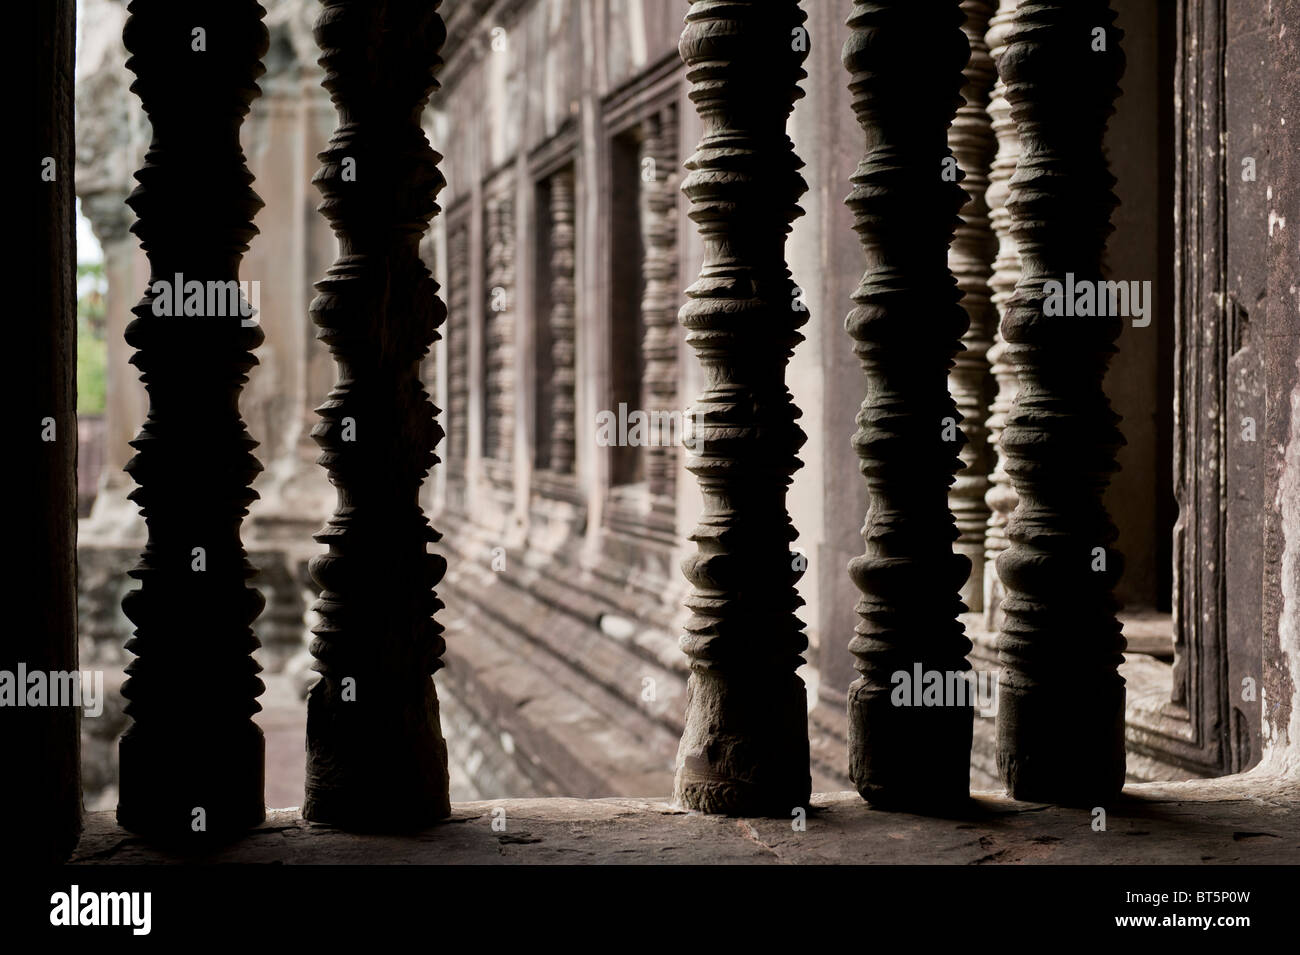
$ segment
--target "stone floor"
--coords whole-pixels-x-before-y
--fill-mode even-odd
[[[758,864],[885,863],[1005,864],[1009,863],[1142,864],[1300,864],[1300,780],[1246,775],[1215,780],[1131,785],[1107,814],[1105,831],[1094,831],[1092,812],[1019,802],[994,794],[976,794],[965,818],[942,819],[870,810],[854,792],[817,795],[801,832],[795,820],[724,818],[684,812],[655,799],[512,799],[454,804],[451,820],[412,836],[360,836],[304,822],[295,809],[272,811],[265,824],[237,843],[201,856],[182,857],[164,852],[117,828],[111,813],[90,813],[73,864],[145,864],[183,861],[300,864],[446,863],[469,864],[753,863]]]

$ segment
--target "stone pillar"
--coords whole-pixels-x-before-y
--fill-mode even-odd
[[[484,417],[483,450],[485,472],[493,484],[505,490],[513,485],[512,461],[515,436],[515,365],[514,274],[515,230],[512,198],[506,196],[491,202],[486,209],[485,248],[486,273],[484,353]]]
[[[667,412],[678,409],[677,364],[678,333],[676,326],[677,293],[677,130],[675,106],[668,106],[647,120],[645,134],[641,144],[643,257],[643,278],[642,315],[644,330],[642,345],[646,411]],[[652,509],[671,528],[676,509],[677,449],[662,417],[657,428],[652,422],[646,454],[646,474]],[[643,173],[648,168],[655,172],[648,181]]]
[[[447,390],[448,394],[446,463],[449,470],[448,503],[454,510],[463,511],[466,505],[464,485],[469,451],[469,230],[466,222],[453,230],[449,230],[447,264],[448,315],[446,336],[447,342]]]
[[[548,470],[558,474],[572,474],[574,469],[576,423],[575,418],[576,379],[575,366],[575,279],[574,176],[571,168],[565,168],[549,178],[549,190],[551,236],[550,243],[550,265],[551,269],[549,327],[551,368],[550,448],[548,458]]]
[[[989,284],[992,302],[997,312],[992,344],[987,353],[996,393],[990,406],[985,428],[992,459],[992,468],[985,500],[989,510],[985,541],[982,606],[987,630],[995,631],[999,628],[1002,587],[997,575],[996,559],[1007,546],[1006,523],[1016,504],[1015,491],[1005,469],[1005,458],[1000,445],[1000,438],[1018,386],[1014,369],[1007,358],[1000,327],[1009,300],[1020,277],[1019,251],[1011,229],[1011,214],[1006,204],[1009,196],[1009,184],[1019,158],[1019,141],[1005,94],[1005,87],[1000,78],[995,83],[987,108],[997,143],[997,151],[990,174],[986,200],[989,216],[997,241],[997,251]],[[1018,0],[1000,0],[997,14],[990,21],[986,42],[995,67],[1005,49],[1006,39]]]
[[[241,311],[246,303],[210,293],[238,280],[240,260],[256,230],[251,221],[260,206],[240,145],[240,127],[254,97],[268,40],[263,9],[255,0],[200,0],[182,5],[166,0],[131,0],[124,35],[136,92],[152,125],[152,140],[128,203],[138,216],[133,230],[150,262],[150,284],[125,334],[149,396],[149,410],[126,470],[140,486],[130,497],[142,507],[149,539],[132,575],[142,585],[125,596],[122,610],[137,627],[127,647],[135,656],[122,691],[132,723],[120,741],[119,823],[130,830],[181,839],[232,833],[263,820],[263,733],[252,720],[263,688],[251,653],[258,645],[250,626],[264,602],[248,582],[254,573],[241,542],[241,524],[255,493],[248,487],[260,468],[238,410],[239,396],[263,334]],[[186,295],[186,313],[176,314],[177,296]],[[199,302],[187,297],[197,287]]]
[[[20,24],[14,27],[35,48],[23,102],[31,111],[19,129],[33,150],[21,185],[16,190],[21,212],[13,227],[20,240],[11,254],[27,255],[21,284],[33,292],[21,319],[12,322],[11,359],[29,366],[18,374],[29,386],[13,389],[20,402],[22,438],[11,441],[13,469],[22,475],[14,497],[18,534],[12,582],[16,588],[0,656],[0,668],[16,675],[21,664],[30,672],[76,671],[78,664],[76,586],[76,272],[73,114],[74,0],[51,0],[14,8]],[[4,806],[13,826],[4,855],[15,864],[52,864],[64,861],[76,845],[81,826],[79,711],[76,706],[4,707],[0,754],[6,768]]]
[[[970,561],[971,572],[960,595],[970,611],[983,610],[985,530],[990,515],[986,497],[993,460],[985,422],[992,396],[992,382],[987,355],[996,320],[988,283],[998,242],[991,228],[985,194],[996,146],[987,107],[996,72],[986,44],[985,33],[995,6],[993,0],[963,0],[964,27],[970,49],[962,93],[963,100],[949,133],[949,145],[961,171],[966,200],[949,254],[949,266],[956,277],[970,324],[948,380],[967,441],[959,454],[963,466],[948,497],[960,535],[955,549]]]
[[[795,0],[692,0],[679,48],[704,131],[682,187],[704,244],[704,265],[679,316],[704,369],[707,389],[694,405],[687,468],[697,477],[703,497],[701,520],[690,538],[698,548],[682,565],[692,589],[685,602],[691,614],[680,644],[691,661],[685,727],[678,754],[674,796],[681,805],[708,812],[789,817],[794,808],[808,804],[811,786],[805,685],[796,674],[806,645],[789,545],[796,536],[784,502],[805,436],[796,423],[799,414],[784,383],[785,367],[808,313],[792,309],[795,288],[785,261],[785,241],[806,185],[785,126],[799,90],[808,45],[797,42],[805,15]]]
[[[947,500],[963,442],[946,379],[968,323],[948,261],[948,249],[965,195],[950,171],[955,163],[945,138],[956,111],[969,50],[960,5],[860,2],[854,4],[842,59],[850,74],[854,110],[866,137],[867,150],[854,175],[848,203],[869,264],[845,323],[867,378],[867,396],[858,415],[854,443],[871,495],[863,531],[866,553],[850,562],[849,573],[863,595],[856,608],[861,619],[849,646],[861,677],[849,689],[849,772],[863,798],[884,808],[928,809],[958,805],[968,797],[973,710],[966,695],[954,699],[953,688],[964,689],[970,644],[957,617],[964,610],[958,595],[969,571],[969,560],[952,549],[958,534]],[[945,689],[938,706],[921,692],[937,678]],[[895,675],[902,672],[909,682],[900,686]]]
[[[1087,806],[1105,805],[1120,792],[1125,777],[1124,682],[1117,672],[1124,647],[1113,590],[1123,566],[1103,499],[1122,439],[1102,383],[1123,319],[1119,317],[1064,317],[1048,304],[1047,282],[1100,283],[1102,255],[1116,201],[1102,143],[1124,63],[1115,16],[1106,0],[1020,0],[999,67],[1022,148],[1008,203],[1023,272],[1002,324],[1008,358],[1017,371],[1019,390],[1001,437],[1007,467],[1019,499],[1006,529],[1010,543],[997,562],[1005,592],[998,646],[1002,666],[997,721],[998,768],[1013,798]]]
[[[310,311],[338,366],[338,380],[322,407],[315,433],[339,506],[317,539],[329,552],[311,559],[311,574],[321,589],[312,649],[321,677],[308,695],[306,819],[352,830],[417,830],[449,814],[447,758],[432,675],[441,665],[443,627],[432,618],[442,606],[432,589],[445,573],[445,559],[426,550],[439,537],[420,510],[419,490],[443,433],[418,371],[446,313],[418,249],[444,182],[419,120],[435,82],[446,30],[436,3],[376,5],[362,0],[325,0],[314,31],[339,121],[315,178],[324,199],[321,207],[340,240],[340,256],[320,283]]]

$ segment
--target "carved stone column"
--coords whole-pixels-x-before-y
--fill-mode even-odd
[[[149,537],[140,561],[130,573],[142,585],[123,599],[123,610],[137,627],[127,647],[135,656],[122,691],[132,723],[120,741],[119,822],[128,829],[171,837],[226,833],[259,824],[263,818],[263,733],[252,720],[263,688],[251,653],[258,645],[250,625],[264,605],[240,538],[242,520],[256,495],[248,485],[261,468],[237,406],[263,332],[254,320],[247,323],[225,294],[218,303],[211,283],[236,282],[261,201],[253,191],[239,137],[269,40],[256,0],[132,0],[123,34],[137,92],[154,134],[129,203],[138,217],[133,229],[150,261],[150,285],[125,333],[149,397],[148,413],[126,469],[140,486],[130,496],[143,510]],[[200,289],[190,314],[175,314],[178,297]]]
[[[999,628],[1002,587],[997,575],[996,558],[1007,546],[1006,523],[1016,504],[1016,495],[1005,469],[1005,457],[1000,446],[1000,437],[1018,387],[1015,370],[1007,359],[1000,328],[1007,304],[1020,277],[1020,259],[1015,237],[1011,234],[1011,214],[1006,205],[1009,194],[1009,184],[1019,158],[1019,140],[1005,95],[1005,87],[999,77],[990,96],[988,110],[997,143],[997,151],[990,174],[986,200],[990,221],[997,239],[997,251],[989,284],[997,314],[992,345],[986,353],[995,382],[996,393],[990,406],[986,426],[992,461],[992,470],[985,498],[989,511],[985,540],[983,608],[986,628],[993,632]],[[1000,0],[997,14],[991,19],[986,41],[995,66],[1005,49],[1006,39],[1018,0]]]
[[[938,678],[946,686],[964,680],[970,643],[963,634],[959,593],[969,571],[969,560],[952,549],[958,534],[947,500],[963,438],[953,432],[956,411],[946,380],[967,321],[946,256],[965,194],[945,171],[953,166],[945,135],[958,107],[963,67],[969,55],[960,5],[855,2],[843,54],[855,112],[866,136],[867,150],[854,175],[848,203],[869,264],[845,323],[868,381],[854,442],[872,496],[863,531],[867,551],[849,564],[850,575],[863,595],[856,608],[861,619],[850,645],[860,675],[849,690],[849,772],[863,798],[881,807],[919,809],[957,804],[968,797],[973,711],[966,697],[923,704],[920,686],[897,702],[898,672],[913,683]]]
[[[985,533],[990,511],[985,500],[993,459],[985,423],[993,390],[987,355],[996,322],[996,312],[990,300],[989,280],[998,242],[991,229],[985,194],[996,144],[987,109],[989,94],[997,74],[984,37],[995,5],[991,0],[963,0],[964,27],[970,49],[960,105],[949,133],[949,144],[963,176],[962,185],[967,197],[949,254],[949,265],[955,275],[970,325],[962,340],[964,349],[957,357],[948,381],[967,441],[959,454],[963,466],[948,497],[959,531],[957,550],[971,562],[971,573],[960,596],[970,611],[983,610]]]
[[[483,341],[484,407],[483,455],[488,477],[496,484],[507,487],[513,483],[510,462],[514,455],[515,437],[515,321],[514,310],[515,230],[514,201],[506,196],[491,203],[485,212],[486,224],[484,229],[487,284]]]
[[[1020,0],[999,67],[1022,147],[1008,202],[1023,272],[1002,324],[1008,357],[1018,372],[1019,390],[1002,436],[1007,469],[1020,499],[1007,527],[1010,546],[997,560],[1005,594],[998,646],[1002,669],[997,725],[999,770],[1013,798],[1092,806],[1117,796],[1125,780],[1124,683],[1117,671],[1124,647],[1113,591],[1123,560],[1113,547],[1117,534],[1102,501],[1122,440],[1102,382],[1123,319],[1047,315],[1045,283],[1074,275],[1074,285],[1102,280],[1101,261],[1115,199],[1102,143],[1124,63],[1115,17],[1106,0]]]
[[[550,441],[548,469],[557,474],[572,474],[574,468],[576,379],[575,368],[575,273],[574,178],[572,168],[566,168],[549,177],[551,244],[550,266],[551,270],[549,328],[551,346],[550,419]]]
[[[653,180],[642,179],[644,254],[643,264],[644,290],[642,299],[644,380],[646,411],[667,412],[677,409],[677,357],[678,335],[676,326],[677,278],[677,129],[675,107],[666,107],[646,121],[646,134],[641,145],[642,169],[654,169]],[[677,452],[660,418],[660,427],[653,429],[646,452],[646,475],[652,506],[669,521],[675,516]]]
[[[692,0],[679,46],[704,131],[682,187],[704,243],[704,265],[679,316],[704,368],[707,389],[692,408],[693,428],[687,467],[697,477],[703,496],[702,517],[691,538],[699,549],[682,564],[692,589],[685,602],[691,613],[681,644],[690,661],[686,725],[679,749],[674,794],[679,804],[709,812],[789,817],[793,808],[808,804],[811,786],[805,685],[796,674],[806,646],[789,546],[795,535],[784,502],[805,436],[795,423],[799,414],[784,383],[785,368],[807,313],[792,309],[794,286],[784,258],[785,239],[806,187],[785,126],[802,78],[806,45],[791,42],[806,17],[795,0]]]
[[[410,830],[422,828],[449,814],[447,760],[432,675],[441,665],[443,627],[432,618],[442,606],[432,589],[445,573],[445,560],[425,549],[439,538],[419,508],[419,490],[443,433],[419,376],[420,364],[446,314],[418,248],[444,182],[419,120],[435,81],[446,30],[436,3],[375,4],[358,0],[325,0],[315,31],[328,88],[341,118],[316,177],[324,199],[321,207],[340,240],[340,256],[318,286],[311,313],[338,366],[338,381],[322,408],[314,434],[338,496],[338,509],[316,539],[330,549],[311,561],[311,572],[321,590],[313,651],[321,674],[308,699],[305,818],[355,830]]]
[[[447,335],[448,361],[448,394],[446,459],[450,480],[463,484],[468,455],[469,373],[469,237],[468,228],[462,225],[450,233],[448,241],[447,269],[448,303]],[[464,506],[463,486],[459,491],[450,495],[452,501],[461,510]]]

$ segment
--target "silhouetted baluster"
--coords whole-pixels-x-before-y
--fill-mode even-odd
[[[962,70],[970,54],[958,1],[946,3],[855,2],[842,58],[852,77],[853,107],[868,143],[847,200],[869,264],[845,323],[868,380],[854,443],[872,497],[863,529],[866,553],[850,562],[850,575],[863,594],[856,608],[861,618],[850,646],[860,677],[849,690],[850,774],[863,798],[883,807],[918,808],[956,804],[968,797],[973,710],[964,691],[969,645],[957,616],[964,609],[958,595],[969,571],[969,560],[952,549],[958,534],[947,500],[964,438],[952,428],[957,416],[946,378],[968,322],[946,257],[965,195],[954,177],[946,135],[960,101]],[[922,696],[923,685],[938,679],[945,688],[938,705]]]
[[[687,467],[697,478],[704,497],[701,520],[691,537],[699,549],[682,566],[693,588],[685,603],[692,614],[681,642],[691,664],[685,729],[678,755],[675,798],[685,806],[710,812],[784,816],[808,802],[811,786],[805,686],[796,673],[807,645],[796,611],[800,605],[790,545],[795,536],[784,502],[805,436],[795,423],[799,414],[784,383],[784,370],[808,313],[792,309],[794,286],[784,258],[785,239],[806,186],[784,126],[799,90],[806,45],[797,41],[804,16],[795,0],[693,0],[679,47],[704,132],[682,187],[704,242],[704,265],[679,316],[704,368],[706,390],[692,408],[693,430]]]
[[[374,4],[360,0],[325,0],[315,31],[331,96],[341,118],[315,179],[324,198],[321,208],[340,240],[340,256],[318,286],[311,313],[338,366],[338,382],[319,411],[322,419],[313,432],[338,495],[338,509],[316,539],[330,548],[311,562],[311,573],[321,589],[313,650],[321,676],[308,700],[306,818],[350,829],[419,829],[449,814],[447,760],[432,675],[441,665],[443,627],[432,618],[442,606],[432,589],[446,571],[444,558],[425,552],[438,537],[419,508],[419,490],[443,433],[417,372],[446,312],[417,248],[444,182],[419,120],[435,81],[446,31],[435,2]]]
[[[1006,206],[1009,195],[1009,183],[1019,157],[1019,143],[1002,82],[999,77],[990,96],[988,111],[998,146],[990,175],[986,198],[990,221],[997,238],[997,251],[989,284],[997,314],[992,344],[987,355],[997,391],[989,407],[986,427],[993,465],[985,498],[989,513],[985,537],[983,610],[986,630],[995,631],[1000,627],[1001,584],[996,572],[996,559],[1007,546],[1006,524],[1017,498],[1005,469],[1005,457],[1000,446],[1000,437],[1018,387],[1015,371],[1005,356],[1006,346],[1001,336],[1000,322],[1020,276],[1019,254],[1011,228],[1011,215]],[[1001,0],[997,14],[991,19],[986,41],[995,66],[1003,51],[1017,0]]]
[[[240,260],[256,230],[251,221],[262,203],[252,188],[239,137],[268,45],[263,9],[255,0],[132,0],[123,34],[138,93],[154,134],[128,203],[139,217],[133,228],[150,262],[150,285],[125,333],[149,396],[149,411],[126,469],[140,486],[129,497],[142,507],[149,539],[132,576],[142,584],[123,599],[123,610],[137,627],[127,647],[134,655],[123,690],[133,722],[120,741],[119,822],[128,829],[170,837],[224,834],[257,824],[263,820],[263,734],[251,719],[263,688],[251,653],[259,646],[250,625],[264,605],[240,539],[241,522],[256,494],[248,487],[260,468],[238,410],[239,395],[263,335],[254,318],[241,314],[249,299],[225,284],[237,282]]]
[[[644,333],[642,345],[647,410],[653,413],[677,410],[678,335],[676,325],[677,295],[677,226],[676,201],[678,193],[677,130],[674,108],[669,107],[647,120],[641,168],[654,170],[652,179],[642,178],[644,259],[643,264],[644,288],[642,306]],[[676,514],[677,449],[661,417],[649,436],[650,445],[646,450],[646,477],[653,504],[671,522]]]
[[[1112,591],[1123,565],[1113,546],[1117,534],[1102,502],[1122,439],[1102,383],[1121,318],[1047,316],[1045,283],[1074,273],[1075,283],[1100,281],[1102,254],[1116,200],[1103,151],[1103,139],[1124,64],[1113,12],[1105,0],[1020,1],[999,67],[1022,147],[1008,202],[1023,272],[1002,324],[1007,353],[1018,374],[1019,390],[1001,439],[1019,501],[1008,526],[1010,545],[997,561],[1005,591],[999,648],[1002,670],[997,721],[999,770],[1015,798],[1093,806],[1117,795],[1124,781],[1124,683],[1117,671],[1124,646]]]
[[[984,38],[995,5],[991,0],[964,0],[965,31],[971,51],[962,89],[963,102],[949,131],[949,144],[963,175],[962,184],[966,197],[948,259],[962,294],[961,302],[970,323],[948,381],[967,440],[959,455],[963,466],[948,497],[960,533],[956,549],[971,562],[971,573],[962,592],[962,600],[971,611],[983,610],[985,533],[990,511],[985,499],[993,463],[985,422],[992,395],[992,380],[987,356],[997,316],[990,300],[989,280],[998,242],[991,228],[985,194],[996,146],[987,107],[996,72]]]
[[[556,473],[569,474],[573,471],[575,447],[575,282],[574,180],[572,169],[565,169],[550,177],[551,257],[550,315],[549,320],[551,343],[551,389],[552,405],[549,425],[551,433],[549,468]]]

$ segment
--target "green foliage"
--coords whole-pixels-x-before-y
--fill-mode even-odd
[[[105,297],[106,285],[102,263],[78,264],[77,373],[78,412],[84,414],[98,414],[104,412],[106,393],[107,345],[105,331]]]

